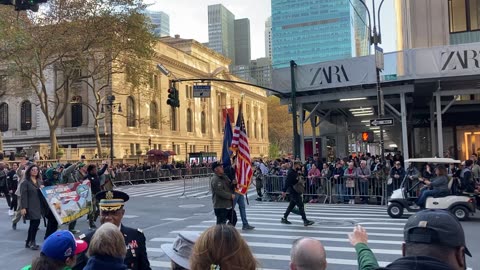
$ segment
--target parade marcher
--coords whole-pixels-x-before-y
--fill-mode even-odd
[[[105,172],[108,166],[108,164],[104,164],[101,170],[97,172],[97,168],[95,165],[91,164],[87,166],[87,174],[85,178],[89,180],[91,185],[92,197],[92,208],[88,216],[89,224],[90,229],[95,229],[96,227],[95,223],[97,219],[99,214],[98,207],[98,202],[95,198],[95,195],[100,192],[101,192],[101,187],[100,178]]]
[[[22,218],[21,209],[21,193],[20,189],[21,185],[25,180],[25,175],[26,167],[31,165],[24,160],[23,159],[21,164],[17,170],[17,174],[18,178],[19,179],[17,188],[14,194],[17,196],[17,210],[14,214],[13,218],[12,219],[12,229],[16,231],[17,224],[20,220]]]
[[[9,192],[7,174],[8,176],[8,171],[4,164],[2,163],[0,163],[0,193],[3,193],[6,199],[9,210],[11,207],[11,195]]]
[[[281,218],[281,222],[285,224],[292,224],[288,219],[289,214],[291,213],[295,206],[297,206],[300,214],[304,223],[304,226],[309,226],[314,224],[314,222],[307,219],[305,212],[303,200],[302,195],[296,191],[294,187],[298,182],[298,172],[301,168],[301,162],[295,162],[293,166],[288,170],[286,181],[282,191],[282,197],[285,198],[287,190],[289,192],[290,202],[282,219]]]
[[[40,168],[36,165],[32,165],[26,170],[25,175],[25,181],[22,182],[20,187],[21,197],[21,213],[24,218],[25,219],[30,221],[30,225],[28,230],[28,234],[26,242],[25,247],[34,250],[38,250],[40,246],[36,244],[36,237],[38,229],[40,224],[40,220],[45,213],[44,204],[42,201],[40,189],[43,184],[40,174]]]
[[[442,165],[440,165],[435,168],[435,177],[430,180],[424,179],[420,179],[423,183],[431,189],[429,190],[426,188],[422,191],[420,196],[416,202],[417,206],[421,207],[425,207],[426,200],[429,196],[442,197],[448,196],[449,192],[448,183],[449,181],[447,176],[445,167]]]
[[[57,270],[71,270],[71,266],[75,265],[76,259],[76,255],[81,253],[87,250],[88,244],[84,241],[75,239],[74,235],[70,231],[62,230],[56,232],[48,237],[44,242],[41,251],[40,256],[34,259],[31,265],[25,266],[22,270],[40,269]]]
[[[188,232],[180,232],[175,240],[172,244],[162,244],[161,248],[165,254],[170,258],[171,262],[171,270],[190,270],[189,260],[191,256],[195,243],[200,235]]]
[[[145,236],[141,230],[127,227],[122,224],[122,220],[125,213],[124,204],[129,200],[129,196],[123,192],[114,190],[112,191],[104,191],[97,193],[96,198],[99,203],[100,215],[100,224],[111,223],[119,227],[124,237],[125,244],[127,248],[127,253],[125,257],[124,262],[128,269],[137,270],[151,270],[147,255],[146,242]],[[72,268],[75,270],[82,270],[87,261],[85,254],[80,254],[77,259],[77,264]],[[95,231],[90,231],[89,233],[80,235],[79,238],[89,243],[94,235]]]
[[[233,201],[236,196],[233,192],[233,185],[236,184],[236,180],[230,181],[230,179],[225,175],[223,165],[219,162],[213,162],[211,167],[215,174],[212,179],[210,185],[211,185],[213,206],[217,224],[226,224],[228,217],[228,209],[231,209],[233,206]]]
[[[66,163],[65,168],[62,172],[63,176],[62,180],[63,182],[61,183],[69,183],[82,182],[85,177],[86,177],[87,173],[87,168],[85,163],[81,160],[75,164],[67,164]],[[71,232],[75,234],[79,232],[78,230],[75,230],[76,222],[76,220],[74,220],[69,223],[68,227]]]
[[[47,207],[45,216],[47,223],[44,239],[46,239],[58,229],[58,223],[55,217],[50,208]],[[59,184],[59,181],[60,173],[52,168],[51,168],[47,170],[46,175],[47,178],[44,181],[44,186],[51,186]]]
[[[18,203],[18,198],[16,194],[15,193],[18,187],[18,181],[19,181],[17,173],[18,165],[17,163],[13,163],[12,166],[11,170],[8,172],[7,177],[7,181],[8,193],[10,194],[11,198],[11,202],[9,212],[9,216],[13,216],[16,211],[17,211]]]
[[[241,218],[242,222],[242,230],[252,230],[256,227],[250,225],[248,222],[246,214],[246,202],[245,195],[242,194],[237,190],[235,169],[236,163],[236,157],[235,155],[231,163],[232,165],[229,169],[228,167],[229,173],[224,173],[228,176],[232,183],[232,186],[234,190],[235,198],[233,201],[233,209],[235,209],[235,207],[238,203]]]

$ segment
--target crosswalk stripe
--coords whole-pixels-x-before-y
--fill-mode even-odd
[[[367,231],[370,230],[376,230],[395,231],[399,231],[403,232],[403,227],[394,228],[386,227],[379,227],[363,226]],[[255,222],[254,226],[255,225],[259,225],[278,226],[284,226],[286,225],[279,222],[275,223],[259,222]],[[210,225],[193,225],[187,227],[196,227],[203,228],[211,226],[215,224],[215,220],[210,220],[208,221],[204,221],[201,223],[207,223]],[[333,226],[329,225],[324,225],[320,223],[316,223],[314,227],[317,228],[330,228]],[[335,226],[336,229],[347,229],[351,230],[354,226]],[[288,225],[288,227],[295,228],[306,228],[302,225],[297,225],[291,224],[293,225]],[[364,223],[358,223],[361,225]]]
[[[363,217],[365,218],[359,217],[355,217],[351,215],[349,216],[352,217],[352,220],[360,220],[364,219],[380,221],[392,221],[392,224],[403,222],[403,223],[406,221],[392,219],[387,217],[383,218],[373,218]],[[328,217],[323,215],[308,213],[307,211],[307,217],[311,217],[320,219],[329,220],[344,220],[347,218],[343,217]],[[258,213],[260,214],[254,213],[249,213],[248,216],[272,217],[279,217],[283,216],[283,212],[281,215],[275,214],[267,214],[272,212],[271,211],[267,213]]]
[[[310,226],[312,227],[305,228],[302,230],[298,229],[294,229],[288,228],[289,229],[271,228],[256,228],[256,231],[280,232],[290,232],[301,233],[312,234],[310,233],[319,234],[328,234],[337,235],[335,234],[343,235],[347,235],[352,232],[352,228],[349,228],[349,231],[329,231],[319,230],[318,231],[317,226]],[[378,233],[372,232],[367,234],[369,234],[369,236],[375,236],[394,237],[398,237],[403,238],[403,234],[396,234]],[[193,226],[187,226],[190,228],[207,228],[211,226],[201,225],[195,225]],[[308,229],[312,228],[316,230],[313,231]]]
[[[286,239],[295,240],[299,238],[299,236],[284,235],[262,234],[260,235],[248,233],[241,233],[241,235],[245,237],[260,238],[281,239]],[[404,242],[402,241],[386,240],[378,240],[374,239],[370,240],[369,238],[369,243],[383,244],[394,245],[400,245]],[[318,237],[313,237],[311,238],[317,239],[321,241],[342,242],[348,242],[349,240],[345,238],[340,238]],[[172,233],[188,232],[189,233],[201,234],[204,231],[193,231],[189,230],[187,231],[184,230],[180,231],[173,231]]]
[[[352,213],[342,212],[327,211],[321,210],[313,210],[305,209],[306,213],[311,214],[327,214],[333,216],[352,216]],[[248,212],[251,213],[270,213],[273,211],[280,211],[284,212],[286,210],[284,209],[280,209],[282,210],[276,209],[267,209],[263,210],[253,209],[249,209]],[[359,217],[384,217],[388,216],[386,213],[384,214],[357,214],[354,216]]]

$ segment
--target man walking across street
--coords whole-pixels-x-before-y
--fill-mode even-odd
[[[233,185],[236,184],[236,180],[232,181],[224,174],[224,170],[222,164],[219,162],[213,162],[211,167],[215,174],[212,179],[210,184],[212,192],[212,199],[214,211],[216,218],[216,224],[226,224],[227,220],[228,210],[233,207],[233,201],[236,196],[233,192],[234,188]]]
[[[307,220],[305,212],[303,200],[302,195],[296,191],[294,187],[298,182],[298,170],[301,170],[301,162],[295,162],[293,166],[289,169],[284,187],[283,188],[282,197],[285,198],[287,190],[289,192],[290,200],[289,206],[287,208],[283,218],[281,219],[281,223],[288,224],[292,224],[288,219],[289,215],[296,205],[299,209],[299,211],[305,226],[313,225],[314,223],[313,221]]]
[[[235,191],[235,198],[233,202],[233,210],[238,203],[240,214],[243,226],[242,225],[242,230],[252,230],[256,227],[249,225],[246,215],[246,200],[244,195],[239,192],[236,188],[236,183],[232,185]],[[235,170],[236,158],[234,158],[232,162],[233,165],[229,168],[229,173],[227,173],[228,176],[230,180],[231,180],[233,184],[235,180]]]

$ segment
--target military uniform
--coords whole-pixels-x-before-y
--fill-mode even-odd
[[[135,270],[151,270],[150,264],[148,258],[146,248],[146,239],[143,233],[140,229],[135,229],[127,227],[122,224],[120,227],[120,231],[124,236],[127,252],[124,262],[128,269]],[[97,194],[96,198],[99,202],[99,208],[103,211],[112,211],[117,210],[123,207],[123,203],[129,200],[128,194],[118,191],[104,191]],[[88,259],[84,253],[77,256],[77,264],[71,269],[76,270],[82,270],[85,266]],[[88,232],[90,233],[80,235],[79,238],[89,243],[95,232],[95,231]]]

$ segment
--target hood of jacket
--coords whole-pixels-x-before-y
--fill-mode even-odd
[[[127,270],[127,266],[124,263],[123,259],[109,256],[100,256],[96,255],[98,256],[92,256],[89,258],[87,263],[83,270],[103,270],[107,269],[112,270]]]
[[[411,256],[407,257],[403,257],[398,259],[383,269],[394,270],[454,270],[449,265],[436,259],[431,257],[421,256]]]

